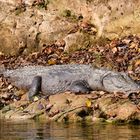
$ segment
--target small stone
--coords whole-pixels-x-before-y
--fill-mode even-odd
[[[36,95],[33,100],[35,102],[39,100],[39,99]]]
[[[6,93],[3,94],[1,94],[0,97],[6,99],[10,96]]]
[[[0,56],[4,56],[4,53],[0,52]]]
[[[16,96],[21,96],[25,94],[25,91],[23,90],[19,90],[14,93]]]
[[[128,47],[132,49],[136,47],[136,43],[132,42],[130,46]]]
[[[38,105],[38,109],[40,110],[44,109],[43,105],[40,103]]]
[[[10,84],[8,87],[9,90],[13,88],[12,84],[11,86]]]
[[[100,95],[104,95],[106,93],[104,91],[100,91]]]
[[[92,120],[94,122],[103,122],[105,120],[102,118],[93,117]]]
[[[111,123],[115,122],[115,119],[112,117],[106,120],[107,123]]]
[[[118,51],[116,47],[115,46],[112,50],[113,53],[116,53]]]
[[[18,100],[14,99],[12,100],[15,102]]]
[[[60,47],[64,47],[66,43],[64,43],[66,42],[62,39],[58,40],[55,42],[56,47],[57,46]]]
[[[46,107],[46,111],[50,110],[53,106],[52,104],[48,104]]]

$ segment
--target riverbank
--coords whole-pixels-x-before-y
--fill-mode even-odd
[[[140,121],[140,94],[138,93],[136,94],[134,93],[127,97],[122,93],[108,93],[101,91],[94,91],[89,94],[81,94],[77,95],[73,93],[68,92],[50,96],[48,97],[35,97],[33,101],[29,102],[26,97],[27,91],[15,88],[8,80],[1,76],[0,81],[1,88],[0,86],[1,116],[2,118],[15,120],[28,119],[37,119],[46,121],[61,121],[65,122],[90,121],[104,121],[113,123],[122,122],[131,122]],[[85,64],[93,64],[99,67],[105,67],[113,70],[120,71],[124,71],[128,73],[134,80],[138,81],[140,77],[139,68],[139,46],[137,46],[140,41],[139,37],[135,36],[128,36],[123,38],[110,41],[104,46],[94,46],[84,49],[80,50],[76,50],[72,53],[65,53],[62,46],[56,45],[58,44],[53,44],[43,48],[42,50],[28,55],[12,56],[8,56],[1,54],[1,59],[0,63],[2,68],[8,69],[12,69],[28,65],[45,65],[45,66],[57,64],[81,63]],[[98,57],[96,56],[98,53]]]
[[[62,0],[61,3],[58,1],[48,0],[40,1],[32,0],[18,1],[12,0],[5,2],[5,0],[1,0],[0,3],[1,8],[0,25],[0,72],[6,69],[14,69],[25,66],[34,65],[41,65],[45,66],[61,64],[91,64],[94,66],[101,68],[103,67],[115,71],[128,73],[128,75],[138,83],[140,80],[140,32],[139,25],[140,21],[139,8],[140,2],[129,0],[127,3],[122,0],[115,1],[115,0],[102,1],[83,0],[71,1]],[[27,91],[13,86],[12,83],[1,74],[0,77],[0,108],[1,118],[16,120],[27,119],[38,119],[48,121],[90,121],[125,122],[140,121],[140,93],[133,93],[127,97],[122,93],[108,93],[101,91],[95,91],[88,94],[82,94],[76,95],[73,93],[63,93],[47,97],[35,97],[33,101],[29,102],[26,97]]]
[[[93,92],[92,94],[86,95],[77,95],[70,93],[64,93],[57,95],[50,96],[48,99],[43,98],[39,99],[35,98],[33,102],[29,102],[26,100],[22,98],[22,99],[6,106],[1,110],[1,117],[5,119],[9,119],[13,121],[17,121],[29,119],[35,119],[46,122],[54,121],[63,122],[80,122],[84,121],[91,122],[99,122],[120,123],[128,123],[137,122],[137,124],[140,120],[140,114],[139,99],[140,97],[136,99],[130,98],[124,98],[120,96],[115,96],[117,95],[101,92]]]

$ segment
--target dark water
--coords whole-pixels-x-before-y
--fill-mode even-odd
[[[18,122],[13,122],[15,123],[10,122],[6,122],[1,120],[0,123],[0,140],[140,140],[140,125],[121,125],[101,124],[97,124],[91,123],[87,124],[83,123],[71,123],[67,124],[61,123],[44,123],[31,121],[27,122],[22,122],[24,121]]]

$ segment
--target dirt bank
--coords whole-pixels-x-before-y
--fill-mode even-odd
[[[38,2],[35,0],[22,0],[22,4],[20,0],[0,0],[0,72],[4,69],[13,69],[24,66],[31,65],[41,65],[68,64],[72,63],[85,64],[89,64],[89,63],[98,67],[105,67],[112,70],[126,72],[135,80],[139,83],[140,77],[140,40],[139,36],[140,30],[140,18],[139,11],[140,1],[134,0],[107,0],[102,1],[98,0],[61,0],[61,2],[57,0],[46,0]],[[27,91],[22,90],[15,87],[6,79],[0,74],[0,117],[7,119],[17,120],[22,119],[39,119],[47,121],[81,121],[85,120],[90,121],[127,122],[136,121],[140,121],[140,93],[132,94],[128,97],[126,97],[121,93],[106,93],[102,91],[95,91],[89,94],[80,95],[76,95],[73,93],[64,93],[47,97],[35,97],[34,101],[31,102],[27,101],[26,95]]]
[[[132,34],[136,34],[139,35],[139,27],[140,20],[139,11],[140,2],[135,0],[106,0],[102,1],[98,0],[97,1],[89,0],[69,0],[61,0],[61,2],[52,0],[45,0],[39,3],[35,0],[24,0],[21,4],[20,0],[1,0],[0,3],[0,38],[0,51],[3,53],[12,55],[26,54],[39,50],[43,47],[56,42],[65,42],[65,51],[68,52],[76,48],[86,48],[87,46],[91,46],[94,42],[98,41],[102,38],[109,39],[113,39]]]

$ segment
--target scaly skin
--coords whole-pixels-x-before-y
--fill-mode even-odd
[[[92,90],[101,90],[109,92],[122,92],[128,95],[131,93],[140,91],[140,85],[138,84],[130,78],[127,74],[123,73],[116,72],[105,69],[100,69],[90,66],[92,65],[74,64],[68,64],[70,65],[65,65],[43,66],[28,66],[14,70],[8,70],[2,73],[6,77],[10,77],[11,80],[14,85],[20,88],[25,88],[29,89],[29,97],[31,97],[36,94],[40,89],[43,93],[44,94],[49,95],[63,92],[67,91],[80,92],[88,92]]]

